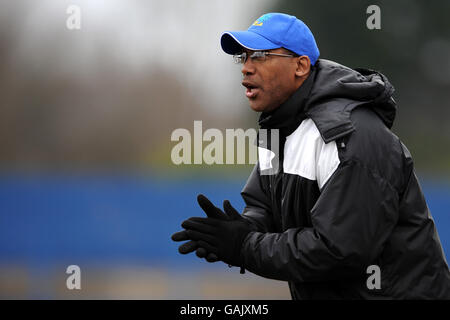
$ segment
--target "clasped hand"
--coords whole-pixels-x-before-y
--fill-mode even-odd
[[[225,200],[223,204],[224,211],[216,207],[204,195],[200,195],[196,198],[200,206],[206,214],[207,218],[199,217],[192,217],[182,222],[181,226],[185,229],[172,235],[172,240],[176,242],[189,240],[179,247],[179,253],[186,254],[195,251],[198,257],[204,258],[209,262],[214,262],[220,260],[230,265],[242,267],[241,248],[243,242],[248,233],[255,230],[251,223],[245,219],[233,208],[228,200]]]

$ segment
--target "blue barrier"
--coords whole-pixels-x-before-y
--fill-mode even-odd
[[[153,178],[141,178],[133,176],[29,176],[5,175],[0,178],[0,263],[17,262],[32,266],[65,262],[74,263],[89,262],[106,263],[152,263],[157,262],[177,266],[181,264],[185,265],[197,260],[193,255],[186,257],[177,253],[177,244],[170,240],[170,234],[179,230],[181,221],[191,216],[204,216],[196,202],[196,195],[201,192],[211,198],[216,205],[221,205],[223,199],[229,199],[237,208],[242,209],[244,204],[239,193],[245,183],[246,177],[236,181],[199,180],[169,181]],[[446,184],[432,183],[428,181],[424,185],[424,191],[431,211],[436,223],[444,250],[448,256],[450,248],[450,237],[447,231],[450,225],[450,218],[448,212],[450,205],[450,186]]]

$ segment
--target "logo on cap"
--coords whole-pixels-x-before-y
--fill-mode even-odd
[[[262,26],[264,22],[270,18],[271,16],[271,14],[264,14],[264,15],[257,19],[253,24],[253,26]]]

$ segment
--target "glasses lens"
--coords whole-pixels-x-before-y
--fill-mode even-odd
[[[266,57],[266,52],[264,51],[256,51],[249,57],[254,61],[264,61]]]
[[[245,51],[244,53],[240,54],[233,55],[233,59],[236,64],[244,64],[246,60],[247,55],[246,55]]]

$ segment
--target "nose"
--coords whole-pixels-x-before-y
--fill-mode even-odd
[[[241,71],[243,75],[243,76],[247,76],[255,73],[255,67],[253,63],[251,58],[247,58],[246,62],[242,65],[242,67]]]

